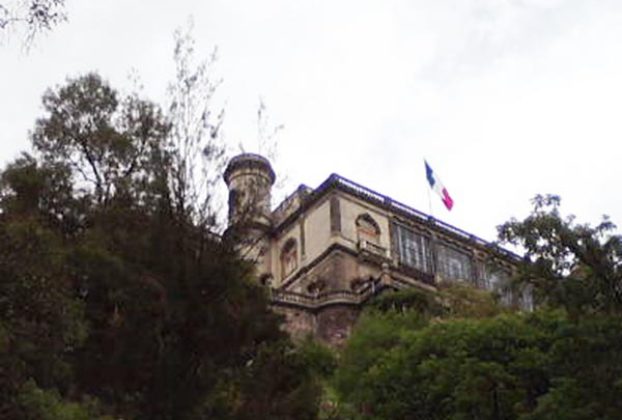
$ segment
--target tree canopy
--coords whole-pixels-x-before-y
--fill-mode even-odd
[[[0,418],[95,418],[104,416],[157,419],[198,418],[314,418],[320,389],[304,356],[280,329],[280,318],[269,310],[264,290],[254,281],[251,266],[240,259],[232,247],[179,202],[176,177],[184,160],[176,142],[170,140],[172,123],[156,105],[132,95],[122,95],[94,73],[70,80],[44,94],[44,115],[37,121],[32,136],[34,155],[24,154],[0,173],[0,381]]]
[[[507,314],[485,319],[460,319],[427,323],[415,315],[375,315],[364,319],[348,346],[336,374],[336,387],[341,397],[341,403],[351,407],[350,416],[358,418],[391,419],[570,419],[617,419],[622,411],[619,399],[619,379],[622,374],[620,318],[594,317],[577,323],[570,320],[561,312],[537,312],[533,314]]]
[[[46,32],[67,19],[65,0],[29,0],[25,1],[15,0],[8,0],[0,3],[0,32],[19,28],[24,30],[25,38],[25,43],[27,44],[33,41],[35,37],[41,33]]]
[[[522,221],[512,220],[498,227],[501,242],[520,246],[525,252],[525,258],[521,266],[516,282],[531,285],[539,303],[563,307],[572,315],[595,313],[618,314],[622,313],[622,237],[615,233],[616,225],[605,215],[602,221],[595,226],[577,223],[574,216],[562,217],[560,210],[560,198],[552,195],[535,197],[533,213]]]
[[[616,419],[622,417],[622,405],[619,399],[622,374],[622,317],[619,304],[620,282],[620,236],[614,233],[615,226],[606,218],[596,227],[576,223],[573,217],[561,217],[558,197],[554,196],[537,196],[532,214],[522,221],[512,220],[499,227],[500,241],[521,246],[526,252],[514,281],[518,287],[531,286],[537,298],[539,308],[534,312],[513,312],[495,305],[483,292],[455,286],[436,292],[408,291],[382,297],[372,304],[360,321],[342,354],[332,382],[341,418],[398,419],[519,419],[523,420],[562,419]]]

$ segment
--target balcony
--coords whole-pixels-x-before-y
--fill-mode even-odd
[[[360,239],[357,246],[359,251],[365,254],[381,257],[383,259],[389,259],[389,254],[387,249],[377,244],[367,240]]]
[[[316,294],[299,293],[280,289],[270,289],[270,299],[272,304],[279,305],[302,307],[306,309],[315,310],[319,308],[336,304],[341,304],[357,306],[362,304],[370,297],[376,294],[386,286],[381,285],[379,279],[357,291],[345,290],[334,290]]]

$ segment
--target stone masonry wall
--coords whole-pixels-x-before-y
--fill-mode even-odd
[[[315,312],[309,311],[302,309],[282,306],[272,308],[278,313],[284,315],[285,319],[283,327],[292,337],[293,341],[301,341],[310,335],[331,347],[337,348],[342,346],[350,335],[358,317],[360,310],[356,307],[345,305],[333,305],[321,309]]]

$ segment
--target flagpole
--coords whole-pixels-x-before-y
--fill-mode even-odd
[[[433,217],[432,201],[431,200],[430,188],[428,184],[427,189],[428,202],[429,208],[429,215]]]
[[[433,217],[433,213],[431,196],[430,192],[431,188],[428,182],[426,182],[426,187],[428,199],[429,215]],[[425,164],[426,160],[424,158],[424,166]]]

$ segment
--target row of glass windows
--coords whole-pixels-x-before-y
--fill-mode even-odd
[[[476,277],[473,261],[470,254],[442,243],[436,243],[433,248],[430,238],[403,225],[395,223],[393,228],[398,261],[402,264],[430,274],[439,273],[447,280],[461,280],[474,281]],[[380,230],[376,222],[367,214],[359,216],[356,220],[357,234],[359,241],[363,240],[373,244],[379,244]],[[281,251],[281,279],[296,271],[298,259],[297,245],[295,239],[291,238],[285,243]],[[488,289],[496,289],[509,276],[502,270],[487,267],[484,271],[484,287]],[[435,260],[434,250],[436,254]]]
[[[433,244],[430,238],[403,225],[395,223],[393,227],[395,248],[399,263],[416,269],[429,274],[437,273],[447,280],[462,280],[478,283],[480,287],[499,292],[504,299],[514,300],[508,288],[509,273],[503,268],[489,264],[484,264],[482,276],[478,278],[472,257],[469,253],[439,242]],[[358,240],[373,244],[379,245],[380,231],[379,226],[368,214],[358,216],[356,223]],[[286,278],[296,270],[298,265],[298,253],[296,240],[291,238],[285,242],[281,252],[281,279]],[[531,293],[525,293],[520,298],[526,302],[531,298]]]
[[[473,260],[471,255],[456,248],[438,242],[433,247],[429,237],[396,223],[394,227],[396,248],[398,260],[403,265],[415,268],[426,273],[439,273],[445,278],[451,280],[460,280],[475,281],[476,275]],[[484,287],[491,289],[499,286],[508,276],[505,271],[488,267],[484,271]],[[434,256],[434,250],[436,254],[436,260]]]
[[[481,278],[477,275],[472,257],[469,253],[439,242],[433,244],[429,237],[398,224],[394,224],[396,252],[399,263],[419,270],[429,274],[440,273],[446,280],[463,280],[476,283],[485,289],[498,293],[502,302],[507,305],[518,305],[524,309],[533,310],[534,305],[532,292],[529,287],[514,289],[510,283],[510,274],[508,270],[496,264],[489,263],[483,264]]]

